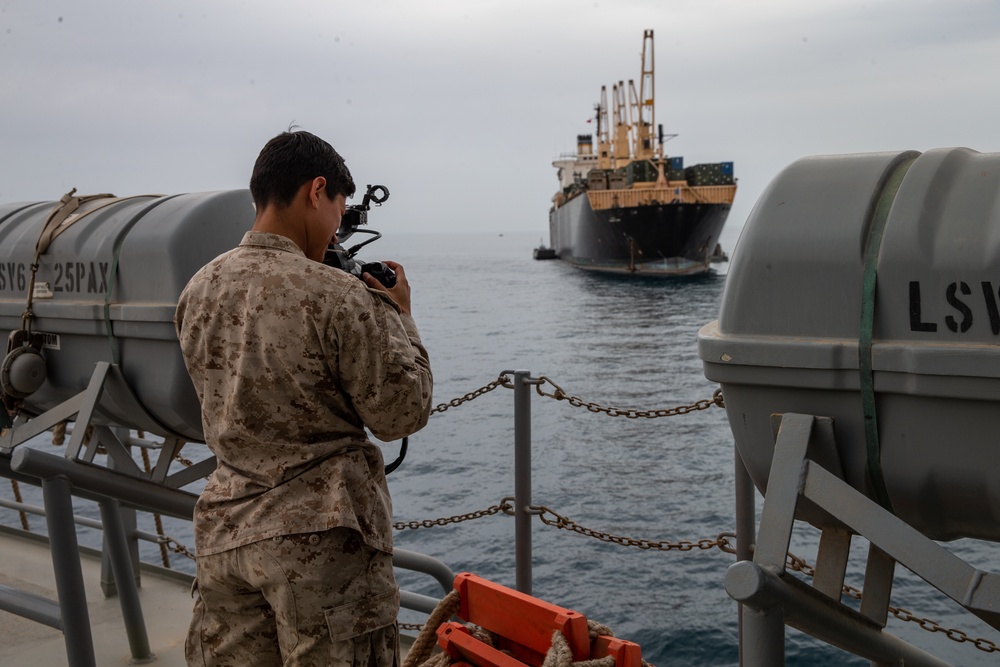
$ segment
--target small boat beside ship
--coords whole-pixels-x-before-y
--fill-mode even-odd
[[[542,243],[533,250],[533,258],[538,260],[559,259],[554,248],[547,247]]]
[[[549,218],[550,250],[559,258],[579,268],[603,272],[665,276],[693,275],[708,272],[714,255],[718,256],[718,241],[737,191],[732,162],[693,165],[685,168],[683,157],[666,155],[662,124],[655,133],[653,30],[645,30],[642,55],[642,73],[638,94],[633,80],[613,85],[610,111],[606,86],[602,86],[600,103],[596,108],[597,140],[590,134],[577,135],[577,153],[562,156],[552,163],[558,170],[560,189],[554,196]]]

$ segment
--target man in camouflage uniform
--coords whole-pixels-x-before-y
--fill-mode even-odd
[[[285,132],[266,144],[255,164],[250,186],[257,210],[255,222],[238,247],[213,260],[193,277],[179,298],[175,322],[185,362],[201,401],[205,440],[219,461],[198,501],[195,513],[198,594],[186,647],[188,664],[221,666],[274,665],[352,665],[390,667],[398,663],[398,591],[392,571],[391,504],[380,451],[366,436],[365,426],[378,438],[390,442],[423,428],[431,408],[432,377],[427,356],[410,313],[410,288],[402,265],[386,261],[398,277],[390,290],[366,273],[363,280],[320,263],[356,187],[342,159],[328,143],[306,132]]]

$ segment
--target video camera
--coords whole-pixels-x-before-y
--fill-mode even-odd
[[[324,264],[347,272],[361,279],[362,273],[368,273],[389,289],[397,283],[395,273],[384,262],[375,262],[363,263],[353,258],[362,247],[381,238],[381,234],[375,230],[359,229],[360,226],[367,224],[367,216],[372,204],[379,206],[389,198],[389,190],[383,185],[369,185],[361,204],[348,206],[336,234],[336,241],[330,244],[323,259]],[[372,235],[375,236],[346,250],[342,244],[355,233]]]

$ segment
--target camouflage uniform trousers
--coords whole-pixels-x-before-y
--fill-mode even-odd
[[[398,667],[400,662],[396,620],[399,596],[393,573],[391,556],[366,545],[355,530],[336,528],[321,533],[283,536],[197,558],[197,597],[185,649],[188,665],[219,667],[277,666],[292,667],[334,666],[339,667]]]

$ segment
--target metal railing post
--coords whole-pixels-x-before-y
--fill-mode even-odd
[[[74,520],[71,496],[71,484],[65,476],[54,476],[41,480],[51,554],[68,660],[69,667],[96,667],[94,648]]]
[[[136,586],[141,586],[141,579],[139,565],[138,526],[136,510],[129,508],[125,508],[118,506],[118,510],[128,543],[134,577]],[[100,584],[105,598],[116,597],[118,588],[110,559],[106,536],[105,534],[101,566]],[[117,427],[111,430],[121,441],[126,450],[131,454],[132,446],[129,441],[130,430]],[[107,469],[112,470],[117,470],[118,466],[114,458],[109,456],[107,460]],[[66,429],[71,433],[72,429]]]
[[[104,535],[107,555],[117,587],[117,593],[133,662],[148,662],[154,657],[150,646],[138,593],[130,551],[130,543],[125,531],[118,501],[109,497],[99,503],[101,517],[104,525]]]
[[[531,385],[529,371],[513,371],[514,379],[514,466],[515,522],[516,590],[529,595],[532,591],[532,539],[531,528],[532,516],[528,509],[531,504]]]

